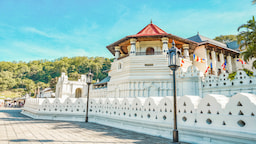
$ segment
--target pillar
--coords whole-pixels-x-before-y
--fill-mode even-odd
[[[115,60],[117,60],[120,56],[120,46],[115,46]]]
[[[233,60],[235,64],[235,71],[237,71],[242,68],[241,65],[242,65],[241,62],[237,62],[238,59],[239,61],[239,55],[236,55],[234,59]]]
[[[212,64],[213,74],[216,75],[217,75],[216,61],[216,54],[213,48],[211,52],[212,58]]]
[[[136,54],[136,39],[135,38],[131,38],[130,40],[131,48],[130,52],[130,56],[135,56]]]
[[[210,54],[210,50],[208,48],[206,51],[206,58],[205,62],[206,64],[206,68],[210,65],[211,61],[210,56],[209,52]],[[209,69],[208,72],[206,73],[209,73]]]
[[[232,64],[230,52],[227,57],[227,66],[226,67],[229,73],[232,73]]]
[[[220,63],[221,65],[225,62],[224,57],[224,55],[222,51],[221,52],[219,55],[220,59]],[[221,66],[221,71],[223,74],[224,71],[222,67]]]
[[[168,43],[169,39],[170,38],[164,37],[161,39],[163,44],[162,48],[163,54],[167,54],[168,48]]]
[[[183,50],[185,59],[189,59],[189,44],[183,44]]]

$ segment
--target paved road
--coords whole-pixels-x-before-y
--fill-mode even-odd
[[[79,144],[83,143],[90,144],[128,144],[132,143],[143,144],[166,144],[171,142],[171,140],[163,138],[146,135],[128,131],[110,127],[92,123],[72,122],[59,121],[41,120],[35,120],[21,114],[20,115],[21,110],[17,109],[7,108],[9,109],[0,108],[0,144],[11,144],[15,143],[28,144],[65,144]]]

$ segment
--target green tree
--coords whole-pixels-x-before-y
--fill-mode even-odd
[[[240,47],[245,47],[245,51],[242,52],[243,57],[244,55],[244,60],[247,61],[251,58],[254,57],[256,57],[256,22],[254,16],[253,16],[251,20],[250,20],[245,24],[241,25],[238,29],[238,31],[242,30],[244,30],[240,32],[238,36],[238,42],[240,45]],[[256,68],[255,62],[253,62],[253,66]]]
[[[36,87],[35,82],[33,80],[29,79],[24,79],[24,82],[23,80],[25,87],[25,91],[30,92],[32,92],[33,93]]]
[[[77,71],[76,71],[72,73],[69,73],[68,75],[68,79],[71,80],[76,80],[77,81],[80,77],[80,73],[79,75]]]
[[[31,91],[32,95],[37,87],[44,88],[50,86],[54,90],[57,83],[58,78],[61,74],[61,72],[66,72],[70,79],[75,80],[79,79],[81,74],[86,74],[91,69],[94,74],[94,80],[100,80],[104,79],[107,75],[107,73],[103,71],[109,70],[111,66],[111,62],[113,62],[113,59],[106,58],[100,57],[75,57],[71,58],[63,57],[52,61],[42,60],[36,60],[28,62],[28,63],[20,61],[21,62],[0,62],[0,91],[11,90],[15,92],[21,91],[25,93],[30,93]]]
[[[222,35],[215,37],[214,40],[224,43],[233,42],[231,41],[236,41],[237,40],[237,36],[235,35]]]
[[[4,71],[0,72],[0,91],[8,90],[9,89],[13,88],[16,84],[15,78],[14,80],[13,77],[13,73],[8,71]]]
[[[50,87],[55,93],[56,87],[56,85],[58,81],[58,77],[54,77],[56,78],[52,78],[50,82]]]
[[[251,20],[250,20],[245,24],[244,24],[239,27],[238,26],[238,31],[242,30],[244,30],[240,32],[237,37],[238,39],[238,44],[240,44],[240,47],[244,47],[247,48],[251,45],[252,46],[256,45],[256,24],[254,16],[253,16]]]

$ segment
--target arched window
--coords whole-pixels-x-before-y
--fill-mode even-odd
[[[75,98],[80,98],[82,94],[82,92],[81,88],[77,88],[75,92]]]
[[[154,55],[154,48],[150,47],[146,49],[146,55]]]

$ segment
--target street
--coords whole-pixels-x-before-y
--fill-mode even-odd
[[[133,132],[110,127],[97,124],[93,123],[71,122],[61,121],[39,120],[35,120],[21,114],[20,115],[21,109],[15,108],[0,108],[0,144],[11,144],[15,143],[30,144],[67,144],[79,144],[83,143],[90,144],[120,144],[122,143],[127,144],[131,143],[144,144],[162,144],[171,143],[172,140]]]

